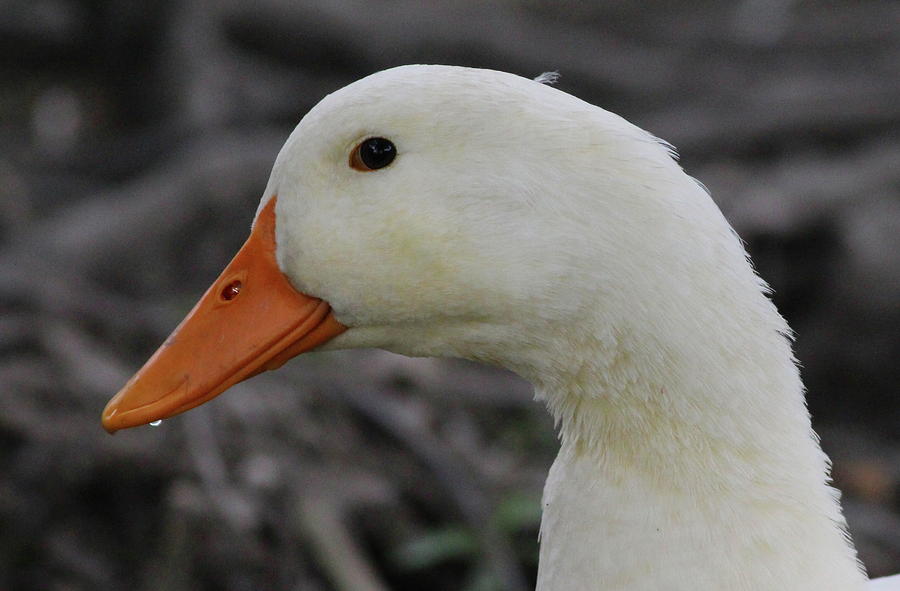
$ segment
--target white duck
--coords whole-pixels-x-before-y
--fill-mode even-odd
[[[545,484],[538,590],[849,591],[867,587],[845,527],[836,491],[828,485],[828,462],[812,430],[786,324],[766,295],[767,286],[753,271],[741,243],[705,190],[678,167],[668,146],[618,116],[535,81],[495,71],[439,66],[406,66],[374,74],[326,97],[304,117],[278,155],[248,242],[174,334],[108,405],[102,419],[110,432],[171,416],[208,400],[235,383],[312,348],[378,347],[407,355],[460,357],[503,366],[530,380],[560,425],[561,449]],[[882,581],[880,589],[900,589],[896,578]]]

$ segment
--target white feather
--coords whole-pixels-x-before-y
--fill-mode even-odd
[[[540,84],[555,85],[559,81],[560,77],[560,73],[557,71],[548,71],[542,73],[533,79]]]
[[[836,491],[828,485],[828,463],[811,428],[787,326],[766,295],[767,287],[751,268],[742,245],[706,191],[676,165],[672,148],[617,116],[549,86],[551,75],[531,80],[499,72],[441,66],[406,66],[375,74],[328,96],[301,121],[278,157],[263,201],[277,193],[278,264],[300,290],[327,300],[349,330],[332,342],[331,348],[380,347],[408,355],[462,357],[504,366],[529,379],[559,424],[562,447],[545,485],[538,590],[581,590],[862,590],[865,580],[846,532]],[[347,166],[349,150],[370,135],[388,138],[397,145],[397,160],[382,170],[362,173]]]

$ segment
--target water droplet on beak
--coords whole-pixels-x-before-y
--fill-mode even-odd
[[[160,426],[162,422],[161,418],[160,420],[153,421],[149,423],[150,426],[155,427]]]

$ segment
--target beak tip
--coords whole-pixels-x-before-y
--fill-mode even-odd
[[[118,431],[119,427],[115,425],[115,421],[113,420],[118,411],[118,405],[114,404],[112,402],[106,406],[101,416],[101,422],[104,429],[111,435]]]
[[[188,386],[188,378],[186,374],[173,388],[168,382],[159,387],[159,380],[154,379],[153,374],[148,375],[143,367],[107,404],[101,415],[101,425],[108,433],[113,434],[117,431],[142,425],[166,418],[181,411],[175,410],[184,402]],[[158,395],[160,391],[168,393],[162,396]]]

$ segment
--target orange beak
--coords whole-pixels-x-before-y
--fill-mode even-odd
[[[315,348],[346,330],[334,317],[327,302],[296,291],[278,267],[275,257],[275,196],[260,212],[248,239],[234,258],[183,321],[146,363],[108,403],[102,414],[102,426],[109,432],[145,424],[181,413],[206,402],[235,384],[264,371],[279,367],[292,357]]]

